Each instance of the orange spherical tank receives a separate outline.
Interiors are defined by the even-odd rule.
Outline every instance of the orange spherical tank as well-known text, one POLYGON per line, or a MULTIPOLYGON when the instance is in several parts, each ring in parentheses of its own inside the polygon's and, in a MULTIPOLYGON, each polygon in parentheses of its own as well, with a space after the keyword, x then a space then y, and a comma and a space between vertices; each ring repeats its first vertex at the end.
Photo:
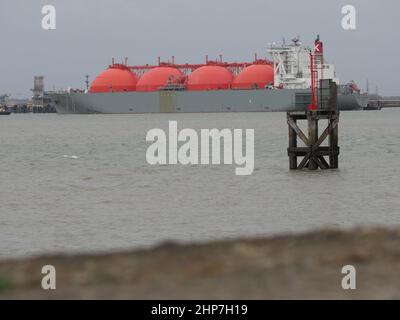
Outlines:
POLYGON ((187 90, 223 90, 230 89, 234 76, 229 70, 223 67, 219 66, 204 66, 195 70, 189 75, 187 83, 187 90))
POLYGON ((237 75, 232 84, 232 89, 253 89, 258 88, 263 89, 266 85, 273 84, 274 80, 274 74, 273 67, 269 65, 256 64, 245 68, 239 75, 237 75))
POLYGON ((184 74, 179 70, 175 68, 169 67, 157 67, 150 70, 143 75, 139 80, 136 87, 137 91, 146 92, 159 90, 164 87, 168 84, 177 84, 181 83, 184 78, 184 74))
POLYGON ((132 91, 136 91, 136 86, 138 79, 136 75, 132 72, 126 68, 111 67, 98 75, 92 83, 90 87, 89 92, 94 93, 117 92, 132 91))

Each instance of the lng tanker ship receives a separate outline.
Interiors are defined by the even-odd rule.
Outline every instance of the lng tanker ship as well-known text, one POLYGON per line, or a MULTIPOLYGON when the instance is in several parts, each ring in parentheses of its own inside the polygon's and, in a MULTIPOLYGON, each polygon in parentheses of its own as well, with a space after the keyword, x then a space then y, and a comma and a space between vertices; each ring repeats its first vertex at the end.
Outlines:
POLYGON ((354 82, 341 86, 336 75, 334 65, 326 63, 323 52, 323 44, 318 37, 315 42, 314 50, 302 45, 299 38, 292 39, 292 44, 270 45, 268 52, 273 60, 259 59, 255 58, 254 62, 234 63, 223 62, 222 56, 216 61, 209 61, 207 56, 205 64, 176 64, 174 60, 166 63, 159 60, 157 65, 129 66, 126 58, 124 63, 112 63, 107 70, 98 75, 87 90, 69 90, 64 92, 50 93, 58 113, 187 113, 210 112, 256 112, 304 110, 310 105, 312 80, 331 79, 338 84, 338 104, 340 110, 361 110, 368 105, 368 95, 362 93, 354 82))

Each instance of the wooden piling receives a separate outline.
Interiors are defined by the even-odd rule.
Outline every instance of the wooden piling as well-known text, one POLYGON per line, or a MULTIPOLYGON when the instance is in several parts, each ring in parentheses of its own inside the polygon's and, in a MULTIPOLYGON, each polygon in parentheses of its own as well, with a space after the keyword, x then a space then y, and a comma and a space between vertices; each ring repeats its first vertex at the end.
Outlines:
MULTIPOLYGON (((318 140, 318 119, 314 116, 314 112, 308 112, 307 116, 308 128, 308 138, 310 146, 314 146, 318 140)), ((317 162, 314 157, 310 157, 308 167, 311 170, 317 170, 318 166, 317 162)))
POLYGON ((338 146, 338 134, 339 112, 332 110, 321 111, 321 110, 316 111, 296 112, 287 112, 287 120, 289 128, 289 145, 288 149, 289 161, 289 166, 291 170, 295 170, 307 168, 310 170, 316 170, 319 168, 324 170, 329 169, 338 169, 338 160, 340 149, 338 146), (298 125, 299 120, 306 120, 308 125, 308 135, 304 134, 298 125), (321 135, 318 134, 319 124, 320 120, 328 120, 328 125, 321 135), (298 137, 305 146, 298 147, 298 137), (328 139, 328 146, 321 145, 328 139), (298 164, 298 157, 303 157, 302 161, 298 164), (324 158, 328 156, 328 161, 324 158))
MULTIPOLYGON (((297 137, 296 132, 293 128, 293 127, 289 125, 288 127, 289 129, 289 149, 293 149, 297 148, 297 137)), ((289 153, 289 161, 290 169, 293 170, 297 169, 297 157, 295 154, 291 153, 289 153)), ((295 124, 297 124, 296 121, 297 120, 293 120, 295 124)))
POLYGON ((330 80, 321 80, 320 104, 318 110, 311 110, 291 112, 287 112, 287 121, 289 129, 289 145, 288 149, 289 163, 290 170, 298 170, 306 168, 310 170, 327 169, 337 169, 339 166, 339 157, 340 149, 338 145, 338 132, 339 117, 340 113, 337 107, 337 87, 335 83, 330 80), (308 129, 307 135, 301 130, 297 122, 302 120, 306 120, 308 129), (321 120, 327 120, 327 126, 320 136, 319 134, 319 124, 321 120), (305 146, 300 148, 298 145, 298 137, 305 146), (298 165, 298 157, 304 157, 298 165), (322 145, 327 140, 327 146, 322 145))
POLYGON ((339 120, 339 116, 338 114, 337 119, 330 119, 330 125, 332 129, 332 134, 329 135, 330 160, 331 166, 333 169, 337 169, 339 166, 338 160, 339 156, 338 137, 338 126, 337 124, 339 120))

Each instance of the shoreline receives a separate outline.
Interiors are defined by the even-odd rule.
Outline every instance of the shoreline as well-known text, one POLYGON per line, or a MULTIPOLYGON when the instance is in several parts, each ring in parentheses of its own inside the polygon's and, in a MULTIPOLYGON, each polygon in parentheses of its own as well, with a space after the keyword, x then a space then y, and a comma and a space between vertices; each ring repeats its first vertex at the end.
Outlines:
POLYGON ((400 270, 400 229, 360 228, 349 231, 324 230, 295 235, 264 238, 226 241, 195 245, 180 245, 171 243, 150 249, 128 252, 91 255, 51 256, 41 257, 24 260, 0 261, 0 299, 400 299, 400 279, 396 270, 400 270), (41 287, 42 274, 40 269, 45 265, 54 265, 57 272, 57 289, 53 291, 44 291, 41 287), (341 288, 342 275, 341 271, 344 265, 354 265, 357 271, 357 290, 346 291, 341 288))

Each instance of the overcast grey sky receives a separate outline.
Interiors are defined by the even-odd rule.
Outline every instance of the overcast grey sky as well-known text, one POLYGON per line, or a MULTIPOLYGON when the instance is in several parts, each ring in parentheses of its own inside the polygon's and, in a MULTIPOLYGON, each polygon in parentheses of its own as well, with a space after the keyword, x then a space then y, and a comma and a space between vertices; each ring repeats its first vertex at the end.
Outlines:
POLYGON ((316 34, 320 34, 325 43, 326 59, 336 64, 337 73, 342 82, 355 79, 364 89, 367 77, 370 81, 372 90, 378 83, 381 93, 389 95, 400 94, 399 82, 400 60, 399 22, 400 4, 399 0, 302 0, 271 1, 266 0, 54 0, 0 0, 0 31, 1 35, 0 66, 0 93, 22 94, 28 97, 34 75, 44 75, 47 89, 72 87, 77 88, 84 87, 85 73, 91 74, 91 79, 109 64, 113 55, 121 60, 127 55, 131 64, 155 63, 159 54, 166 60, 174 54, 177 62, 202 62, 206 53, 212 58, 222 53, 227 61, 251 60, 255 52, 266 57, 267 42, 281 42, 282 37, 290 39, 299 33, 304 43, 312 44, 316 34), (55 5, 57 12, 57 30, 47 32, 41 28, 41 7, 47 4, 55 5), (341 8, 348 3, 357 8, 357 31, 345 31, 341 26, 341 8))

